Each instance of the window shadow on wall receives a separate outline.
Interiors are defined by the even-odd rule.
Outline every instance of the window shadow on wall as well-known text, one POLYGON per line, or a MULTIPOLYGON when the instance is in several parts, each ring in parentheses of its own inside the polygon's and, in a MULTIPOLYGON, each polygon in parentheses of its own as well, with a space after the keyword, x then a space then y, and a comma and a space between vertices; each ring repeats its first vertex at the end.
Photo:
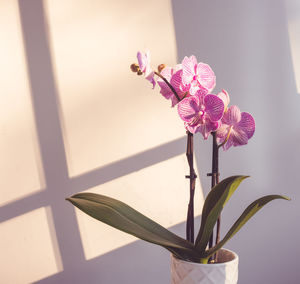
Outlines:
MULTIPOLYGON (((232 102, 237 104, 244 110, 251 110, 256 119, 258 127, 253 141, 249 143, 247 150, 234 149, 231 153, 223 154, 221 167, 223 176, 242 173, 251 174, 254 180, 239 198, 252 201, 255 194, 261 195, 276 191, 294 197, 299 197, 299 193, 295 192, 295 182, 299 180, 297 170, 300 166, 299 161, 299 150, 297 143, 300 139, 299 117, 298 113, 299 97, 295 97, 296 91, 291 60, 284 1, 198 1, 184 1, 176 0, 172 2, 179 61, 186 55, 196 54, 199 60, 209 63, 213 68, 217 76, 217 89, 227 88, 231 95, 232 102), (288 135, 283 136, 276 129, 284 129, 288 135), (292 121, 297 123, 286 123, 292 121)), ((85 259, 74 208, 66 204, 64 198, 73 193, 84 190, 183 153, 186 139, 182 138, 73 178, 69 178, 60 120, 58 97, 48 39, 48 30, 43 1, 35 0, 19 1, 20 13, 32 100, 46 186, 44 191, 34 194, 0 208, 0 221, 5 221, 40 207, 50 206, 52 213, 55 232, 53 237, 58 245, 56 259, 62 266, 63 271, 37 283, 118 283, 117 279, 123 279, 123 283, 153 283, 168 283, 168 252, 139 241, 90 260, 85 259), (149 257, 145 260, 146 253, 149 257)), ((282 216, 278 216, 278 207, 269 208, 265 219, 270 220, 275 215, 277 219, 275 225, 270 225, 262 239, 253 237, 250 245, 245 246, 245 240, 249 241, 249 237, 245 235, 234 239, 232 244, 242 256, 241 277, 243 283, 253 283, 255 277, 260 280, 265 278, 265 283, 283 283, 287 276, 291 279, 298 279, 300 275, 295 266, 297 262, 295 250, 289 243, 295 243, 300 236, 299 231, 295 230, 290 242, 286 242, 287 231, 292 232, 292 224, 298 222, 299 212, 296 202, 282 207, 284 212, 282 216), (281 246, 277 251, 266 256, 262 255, 257 263, 251 264, 256 256, 257 251, 263 251, 266 243, 271 247, 281 246), (277 266, 282 256, 290 262, 275 269, 269 263, 270 258, 277 266), (296 216, 287 225, 286 216, 296 216), (284 228, 278 231, 277 224, 285 224, 284 228), (256 273, 246 268, 253 265, 256 273), (264 271, 259 270, 259 266, 265 267, 264 271)), ((197 155, 198 168, 205 174, 210 171, 205 166, 210 157, 205 144, 196 142, 200 145, 197 155)), ((250 225, 249 236, 259 229, 265 230, 265 223, 259 220, 250 225)), ((227 213, 235 217, 237 206, 232 206, 227 213)), ((182 231, 183 224, 172 229, 182 231)), ((209 178, 206 183, 202 188, 209 188, 209 178)))
MULTIPOLYGON (((75 208, 65 201, 65 197, 77 192, 85 190, 182 154, 185 150, 185 138, 180 138, 146 151, 112 163, 75 177, 69 177, 60 118, 60 106, 49 42, 49 30, 43 1, 37 0, 29 0, 25 1, 19 0, 18 3, 21 22, 28 78, 31 92, 32 104, 42 164, 42 172, 45 182, 45 186, 43 190, 0 207, 0 222, 4 222, 13 218, 42 207, 50 208, 51 212, 47 216, 54 248, 57 266, 63 271, 37 282, 40 283, 116 283, 150 283, 162 281, 169 282, 169 253, 160 248, 138 241, 106 254, 90 260, 86 260, 75 213, 75 208), (145 281, 145 275, 150 277, 145 281)), ((182 229, 183 225, 178 225, 172 229, 177 231, 182 229)))

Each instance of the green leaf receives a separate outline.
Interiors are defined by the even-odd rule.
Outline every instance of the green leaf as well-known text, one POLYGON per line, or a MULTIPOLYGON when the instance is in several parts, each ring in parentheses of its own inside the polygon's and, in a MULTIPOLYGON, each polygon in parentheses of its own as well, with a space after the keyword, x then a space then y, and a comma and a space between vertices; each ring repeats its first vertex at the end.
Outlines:
POLYGON ((249 176, 233 176, 225 179, 221 181, 221 182, 211 189, 205 201, 202 212, 202 217, 200 230, 196 239, 196 243, 195 243, 197 251, 201 254, 204 252, 208 243, 214 227, 221 212, 225 205, 239 185, 244 179, 249 176))
POLYGON ((148 242, 162 246, 170 251, 179 258, 192 261, 199 261, 200 257, 194 249, 194 245, 171 232, 157 223, 143 215, 124 203, 109 197, 92 193, 80 193, 66 199, 84 212, 94 218, 122 231, 137 237, 148 242))
POLYGON ((205 252, 205 256, 208 257, 212 255, 218 250, 222 247, 223 247, 225 243, 233 237, 250 218, 265 205, 271 201, 275 199, 281 199, 290 200, 289 198, 284 196, 278 195, 268 195, 258 199, 249 205, 243 213, 230 229, 222 241, 220 242, 215 246, 205 252))

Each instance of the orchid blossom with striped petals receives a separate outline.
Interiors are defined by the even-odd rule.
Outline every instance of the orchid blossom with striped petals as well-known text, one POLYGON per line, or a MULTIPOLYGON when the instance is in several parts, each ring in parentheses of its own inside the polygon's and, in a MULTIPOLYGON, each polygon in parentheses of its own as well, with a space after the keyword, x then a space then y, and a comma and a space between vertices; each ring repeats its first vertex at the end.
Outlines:
POLYGON ((224 104, 222 100, 217 96, 213 94, 203 95, 201 91, 199 91, 193 96, 191 96, 184 99, 178 104, 178 113, 180 117, 185 123, 185 128, 192 133, 200 132, 203 135, 204 139, 207 139, 210 133, 217 130, 220 124, 220 121, 223 115, 224 109, 224 104))
POLYGON ((245 112, 241 112, 239 108, 235 105, 228 108, 223 117, 221 123, 221 125, 217 131, 217 137, 218 142, 222 144, 224 143, 223 148, 224 150, 228 150, 232 146, 238 146, 247 144, 249 139, 252 137, 255 131, 255 123, 254 119, 251 114, 245 112))

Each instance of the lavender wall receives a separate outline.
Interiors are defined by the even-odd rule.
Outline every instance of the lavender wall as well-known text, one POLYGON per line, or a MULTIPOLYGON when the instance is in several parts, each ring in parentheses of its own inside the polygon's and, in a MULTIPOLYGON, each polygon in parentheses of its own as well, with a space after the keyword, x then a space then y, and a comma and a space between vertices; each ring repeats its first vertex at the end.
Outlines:
MULTIPOLYGON (((266 1, 198 1, 188 1, 172 0, 179 62, 186 55, 195 54, 198 59, 211 65, 217 76, 217 92, 223 88, 229 92, 232 104, 237 104, 242 110, 252 113, 256 121, 256 133, 247 146, 233 149, 221 154, 220 168, 222 177, 237 174, 247 174, 252 177, 244 182, 228 205, 223 215, 223 233, 229 227, 249 203, 259 197, 271 193, 284 194, 292 198, 291 202, 275 201, 264 208, 228 243, 228 247, 236 251, 240 257, 240 284, 285 283, 294 284, 299 283, 300 276, 298 258, 300 251, 298 243, 300 236, 299 221, 300 213, 299 204, 300 190, 299 185, 300 151, 299 147, 300 133, 300 116, 299 112, 300 96, 296 88, 295 63, 291 54, 291 36, 297 36, 288 30, 291 21, 299 21, 300 13, 299 5, 295 5, 295 1, 270 0, 266 1), (293 19, 289 18, 292 9, 293 19)), ((198 145, 200 149, 197 155, 203 188, 209 187, 209 182, 205 176, 209 169, 208 159, 209 145, 199 141, 198 145)), ((298 23, 298 39, 300 27, 298 23)))

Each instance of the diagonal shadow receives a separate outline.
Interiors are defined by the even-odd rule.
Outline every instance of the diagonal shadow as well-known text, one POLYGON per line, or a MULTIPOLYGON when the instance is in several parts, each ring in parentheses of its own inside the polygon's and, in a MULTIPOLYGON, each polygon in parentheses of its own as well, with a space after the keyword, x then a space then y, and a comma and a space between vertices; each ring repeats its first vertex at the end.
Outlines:
POLYGON ((72 193, 84 190, 104 183, 139 170, 169 159, 184 153, 185 149, 186 138, 182 137, 177 139, 145 151, 121 160, 109 164, 92 171, 83 174, 72 178, 70 180, 72 188, 72 193))
MULTIPOLYGON (((67 196, 102 184, 123 176, 150 166, 174 157, 183 153, 184 151, 185 137, 183 137, 148 150, 98 168, 78 176, 66 180, 64 183, 65 188, 61 191, 55 193, 60 199, 64 199, 67 196)), ((0 207, 0 223, 28 212, 51 204, 51 194, 48 189, 44 191, 41 191, 8 204, 0 207)))

